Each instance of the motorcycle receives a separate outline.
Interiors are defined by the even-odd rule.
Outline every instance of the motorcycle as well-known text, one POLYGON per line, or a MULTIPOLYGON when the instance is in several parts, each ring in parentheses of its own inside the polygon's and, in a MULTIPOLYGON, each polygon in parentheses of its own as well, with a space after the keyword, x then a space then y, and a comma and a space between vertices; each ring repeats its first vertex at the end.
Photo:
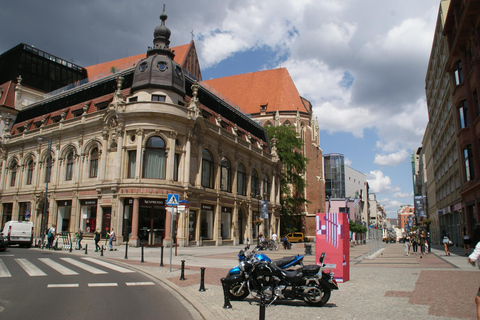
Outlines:
MULTIPOLYGON (((303 300, 308 304, 312 306, 322 306, 326 304, 330 298, 332 290, 338 290, 338 285, 333 276, 333 273, 323 271, 325 253, 322 253, 319 261, 320 265, 308 265, 292 270, 286 270, 279 267, 270 261, 262 261, 253 255, 241 260, 239 267, 242 273, 236 274, 229 274, 226 279, 229 290, 229 295, 232 300, 244 300, 250 293, 256 299, 264 299, 269 306, 278 299, 284 299, 291 300, 296 299, 303 300)), ((241 250, 239 257, 243 254, 241 250)))

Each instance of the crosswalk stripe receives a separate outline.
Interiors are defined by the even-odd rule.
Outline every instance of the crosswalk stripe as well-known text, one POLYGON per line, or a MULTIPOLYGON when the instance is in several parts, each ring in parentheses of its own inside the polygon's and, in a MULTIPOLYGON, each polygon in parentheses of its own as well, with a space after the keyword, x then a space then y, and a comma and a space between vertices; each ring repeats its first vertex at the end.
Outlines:
POLYGON ((137 286, 152 285, 156 285, 152 282, 126 282, 126 285, 129 286, 137 286))
POLYGON ((135 271, 118 266, 114 264, 108 263, 107 262, 92 258, 88 257, 84 258, 81 259, 83 259, 90 262, 95 263, 104 267, 106 267, 115 271, 122 273, 134 273, 135 271))
POLYGON ((47 288, 72 288, 79 287, 79 284, 49 284, 48 283, 47 288))
POLYGON ((2 260, 0 260, 0 277, 11 277, 11 275, 9 271, 6 267, 2 260))
POLYGON ((39 258, 40 261, 44 263, 48 266, 57 271, 63 275, 78 275, 78 273, 64 266, 59 263, 54 261, 49 258, 39 258))
POLYGON ((119 285, 116 283, 88 283, 88 287, 115 287, 119 285))
POLYGON ((91 266, 76 260, 69 258, 61 258, 61 260, 65 261, 80 268, 93 274, 106 274, 109 272, 106 272, 97 268, 91 266))
POLYGON ((16 262, 31 276, 46 276, 47 274, 42 271, 42 270, 26 259, 22 259, 15 259, 16 262))

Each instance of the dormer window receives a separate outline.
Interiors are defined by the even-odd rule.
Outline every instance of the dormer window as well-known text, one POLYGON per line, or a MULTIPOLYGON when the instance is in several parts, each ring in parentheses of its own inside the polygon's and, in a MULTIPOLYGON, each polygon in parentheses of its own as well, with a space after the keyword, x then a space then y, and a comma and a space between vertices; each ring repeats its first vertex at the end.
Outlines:
POLYGON ((265 104, 263 105, 261 105, 260 108, 261 112, 266 112, 267 108, 267 105, 265 104))
POLYGON ((83 108, 82 108, 72 111, 73 116, 76 117, 80 117, 83 113, 83 108))
POLYGON ((177 66, 175 69, 176 73, 179 78, 180 76, 181 78, 182 72, 181 68, 177 66))
POLYGON ((164 102, 165 102, 166 98, 166 96, 164 95, 157 95, 153 94, 151 100, 151 101, 164 102))
POLYGON ((51 118, 53 123, 57 123, 60 122, 61 118, 61 115, 59 115, 51 118))
POLYGON ((137 102, 138 101, 138 97, 137 96, 129 98, 129 102, 137 102))
POLYGON ((159 70, 163 72, 164 71, 167 69, 167 63, 163 61, 162 61, 158 63, 157 66, 159 70))
POLYGON ((144 72, 147 68, 147 63, 145 63, 147 62, 143 63, 139 66, 139 70, 142 72, 144 72))

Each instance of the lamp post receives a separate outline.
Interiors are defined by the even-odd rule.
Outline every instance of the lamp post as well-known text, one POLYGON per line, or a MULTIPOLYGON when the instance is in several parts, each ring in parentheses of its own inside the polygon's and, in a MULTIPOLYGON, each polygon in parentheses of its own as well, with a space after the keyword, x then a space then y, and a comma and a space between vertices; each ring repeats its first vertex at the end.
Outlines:
MULTIPOLYGON (((48 195, 47 197, 48 191, 48 184, 50 179, 51 155, 51 148, 53 136, 52 134, 49 141, 47 152, 46 169, 46 174, 45 178, 46 184, 45 192, 44 205, 44 210, 42 220, 43 220, 42 225, 42 232, 40 236, 44 235, 45 234, 47 221, 48 220, 47 213, 47 209, 48 195)), ((39 138, 39 141, 43 141, 43 138, 39 138)))

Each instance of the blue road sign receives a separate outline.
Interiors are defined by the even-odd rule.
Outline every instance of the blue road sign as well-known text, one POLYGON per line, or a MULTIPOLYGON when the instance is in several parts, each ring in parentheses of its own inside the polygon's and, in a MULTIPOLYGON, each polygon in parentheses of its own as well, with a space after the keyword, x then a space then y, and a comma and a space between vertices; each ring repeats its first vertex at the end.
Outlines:
POLYGON ((168 194, 167 197, 167 203, 165 203, 169 206, 178 206, 179 202, 179 195, 177 194, 168 194))

